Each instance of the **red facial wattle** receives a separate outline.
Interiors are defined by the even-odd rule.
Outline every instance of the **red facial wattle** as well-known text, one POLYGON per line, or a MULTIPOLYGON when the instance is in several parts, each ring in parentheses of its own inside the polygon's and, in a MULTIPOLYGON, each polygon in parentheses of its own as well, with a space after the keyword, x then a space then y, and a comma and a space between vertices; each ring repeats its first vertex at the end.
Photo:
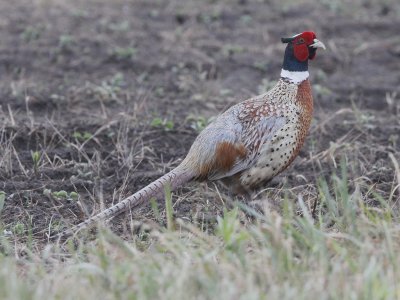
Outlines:
POLYGON ((300 62, 306 61, 309 57, 309 53, 308 48, 306 44, 302 44, 298 45, 295 45, 294 48, 294 54, 297 60, 302 61, 300 62))
POLYGON ((303 33, 296 37, 293 42, 294 48, 294 55, 296 59, 302 62, 307 60, 308 59, 314 59, 316 55, 316 52, 312 53, 310 53, 308 46, 314 43, 313 42, 316 37, 315 33, 313 32, 303 32, 303 33))

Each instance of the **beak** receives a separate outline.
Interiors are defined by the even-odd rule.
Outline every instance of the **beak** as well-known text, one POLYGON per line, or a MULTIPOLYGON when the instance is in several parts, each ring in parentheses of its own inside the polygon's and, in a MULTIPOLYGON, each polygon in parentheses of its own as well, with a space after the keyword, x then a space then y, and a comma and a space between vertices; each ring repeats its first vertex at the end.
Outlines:
POLYGON ((318 39, 314 39, 313 41, 314 43, 310 45, 310 47, 317 48, 321 48, 325 50, 326 50, 326 46, 320 41, 318 39))

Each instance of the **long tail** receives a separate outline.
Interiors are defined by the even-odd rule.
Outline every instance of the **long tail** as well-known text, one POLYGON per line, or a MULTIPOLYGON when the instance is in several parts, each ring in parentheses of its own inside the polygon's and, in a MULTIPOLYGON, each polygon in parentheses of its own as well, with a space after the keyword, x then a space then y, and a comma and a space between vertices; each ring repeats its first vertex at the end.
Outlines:
POLYGON ((120 202, 77 225, 58 234, 54 237, 59 239, 68 237, 81 230, 92 226, 100 221, 111 218, 127 210, 138 206, 154 197, 157 198, 164 194, 164 188, 168 183, 172 190, 176 189, 194 178, 193 174, 180 165, 168 173, 151 183, 134 194, 126 198, 120 202))

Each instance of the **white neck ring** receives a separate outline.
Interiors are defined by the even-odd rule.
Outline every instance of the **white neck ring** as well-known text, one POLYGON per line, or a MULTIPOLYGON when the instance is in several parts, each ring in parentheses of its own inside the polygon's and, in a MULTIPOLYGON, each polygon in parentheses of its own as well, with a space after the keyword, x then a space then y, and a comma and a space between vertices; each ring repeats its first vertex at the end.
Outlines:
POLYGON ((307 71, 290 71, 283 69, 281 71, 281 78, 285 78, 286 79, 290 82, 295 84, 299 84, 309 78, 309 72, 307 71))

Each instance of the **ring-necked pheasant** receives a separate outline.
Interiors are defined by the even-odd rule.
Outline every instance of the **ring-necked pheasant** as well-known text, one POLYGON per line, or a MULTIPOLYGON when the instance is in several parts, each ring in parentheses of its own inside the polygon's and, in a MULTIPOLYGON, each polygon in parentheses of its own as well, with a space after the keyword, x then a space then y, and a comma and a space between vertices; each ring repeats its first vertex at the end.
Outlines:
POLYGON ((274 87, 266 93, 244 101, 233 106, 222 114, 202 131, 192 145, 186 157, 179 166, 126 199, 66 231, 58 236, 67 236, 79 230, 87 227, 101 220, 110 218, 128 209, 137 206, 153 197, 159 197, 163 195, 165 185, 169 184, 172 190, 191 180, 213 180, 226 179, 237 188, 246 190, 254 188, 266 183, 276 175, 284 170, 297 156, 308 132, 312 118, 313 102, 309 80, 308 60, 315 58, 317 48, 325 48, 324 44, 317 39, 314 32, 304 32, 289 38, 282 38, 282 42, 287 44, 280 79, 274 87))

